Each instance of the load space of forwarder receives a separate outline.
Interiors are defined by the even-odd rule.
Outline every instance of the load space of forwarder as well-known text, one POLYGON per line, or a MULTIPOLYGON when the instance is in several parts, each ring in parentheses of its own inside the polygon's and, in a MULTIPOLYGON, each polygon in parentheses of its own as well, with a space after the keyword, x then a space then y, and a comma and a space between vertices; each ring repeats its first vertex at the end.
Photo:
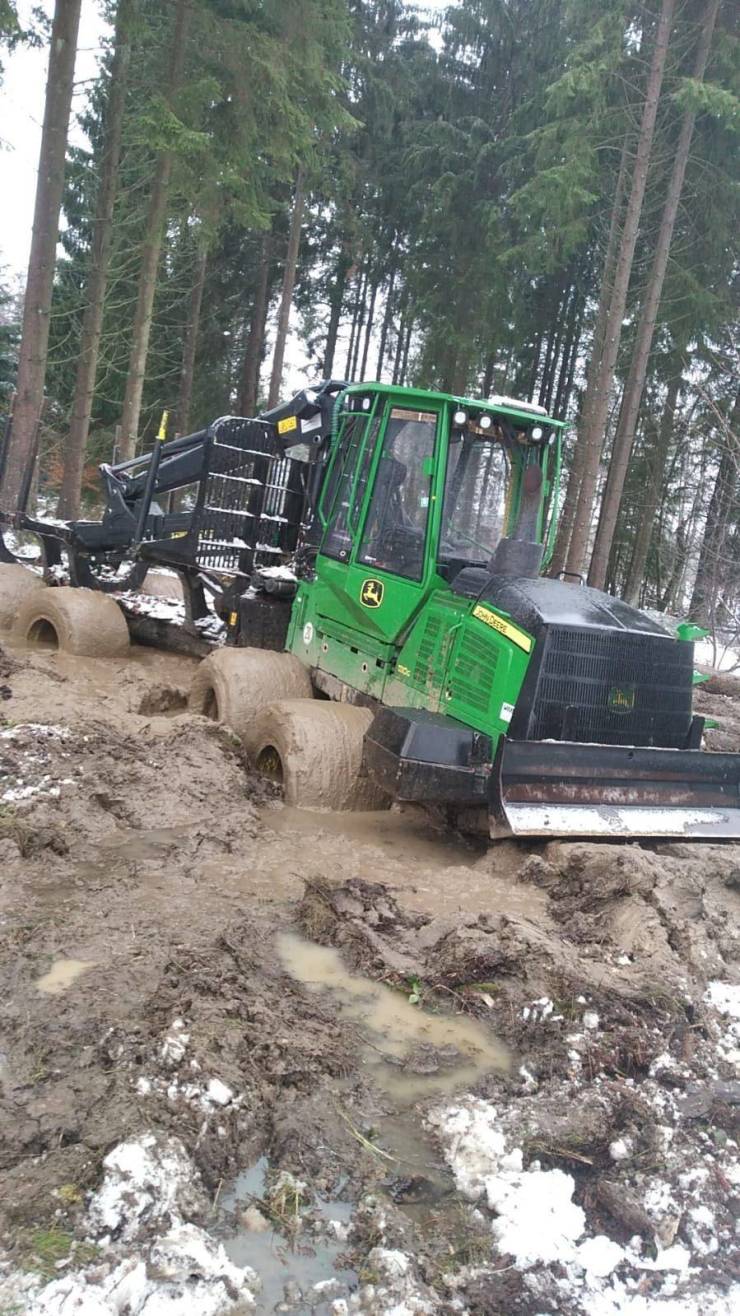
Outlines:
POLYGON ((64 541, 79 580, 107 589, 112 568, 164 562, 181 573, 192 619, 204 611, 207 590, 227 624, 228 645, 203 661, 194 684, 191 705, 231 724, 261 769, 282 779, 288 800, 311 807, 374 807, 395 799, 436 805, 462 825, 484 825, 491 835, 740 836, 740 756, 702 752, 702 720, 692 714, 693 645, 610 595, 544 576, 556 533, 562 424, 523 402, 505 398, 476 401, 427 391, 329 381, 250 421, 229 417, 121 467, 104 467, 109 506, 103 519, 58 529, 33 524, 42 539, 64 541), (176 511, 160 499, 180 490, 176 511))

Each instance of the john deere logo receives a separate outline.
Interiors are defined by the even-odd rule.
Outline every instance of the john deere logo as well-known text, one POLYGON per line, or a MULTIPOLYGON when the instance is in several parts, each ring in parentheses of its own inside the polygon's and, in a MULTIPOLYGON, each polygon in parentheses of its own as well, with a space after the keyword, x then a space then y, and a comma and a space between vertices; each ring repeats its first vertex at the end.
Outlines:
POLYGON ((608 706, 611 711, 617 713, 628 713, 634 710, 635 704, 635 689, 634 685, 627 685, 623 686, 614 686, 610 688, 608 698, 608 706))
POLYGON ((370 578, 364 581, 361 588, 360 599, 363 605, 370 608, 376 608, 380 606, 382 602, 384 593, 384 583, 378 580, 370 578))

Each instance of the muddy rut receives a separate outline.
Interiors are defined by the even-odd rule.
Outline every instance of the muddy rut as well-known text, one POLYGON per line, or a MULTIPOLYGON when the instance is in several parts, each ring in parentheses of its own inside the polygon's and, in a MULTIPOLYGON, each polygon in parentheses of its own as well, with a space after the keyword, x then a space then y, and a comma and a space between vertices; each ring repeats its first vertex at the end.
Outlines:
MULTIPOLYGON (((740 979, 740 858, 737 846, 559 844, 486 847, 436 829, 423 814, 311 815, 290 809, 250 771, 236 738, 184 708, 191 660, 136 649, 122 662, 6 649, 0 655, 0 984, 0 1311, 59 1312, 117 1312, 194 1311, 530 1313, 730 1312, 738 1294, 740 979), (546 1248, 558 1215, 557 1247, 546 1248)), ((738 721, 732 697, 715 696, 730 705, 722 749, 738 721)))

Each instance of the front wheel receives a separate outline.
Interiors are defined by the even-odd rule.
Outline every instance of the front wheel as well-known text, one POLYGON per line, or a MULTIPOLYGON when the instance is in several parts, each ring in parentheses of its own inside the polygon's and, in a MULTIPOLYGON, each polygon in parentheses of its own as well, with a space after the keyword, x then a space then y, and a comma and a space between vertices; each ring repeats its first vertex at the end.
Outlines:
POLYGON ((351 810, 370 810, 388 807, 389 801, 363 769, 362 761, 364 737, 373 719, 371 710, 354 705, 297 699, 280 701, 267 706, 257 716, 250 731, 250 753, 258 771, 282 785, 286 804, 311 809, 351 810))
POLYGON ((189 707, 191 711, 224 723, 239 736, 248 754, 252 754, 252 726, 256 717, 265 706, 283 698, 309 701, 313 697, 309 673, 293 654, 247 648, 221 648, 200 663, 193 680, 189 695, 189 707))

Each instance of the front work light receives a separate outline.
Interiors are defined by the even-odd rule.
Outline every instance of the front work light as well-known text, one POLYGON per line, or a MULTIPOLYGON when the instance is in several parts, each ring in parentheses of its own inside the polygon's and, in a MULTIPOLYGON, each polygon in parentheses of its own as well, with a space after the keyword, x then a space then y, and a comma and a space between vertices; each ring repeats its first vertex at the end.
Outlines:
POLYGON ((466 425, 468 418, 466 411, 459 409, 453 413, 453 425, 456 427, 461 428, 466 425))
POLYGON ((531 432, 531 436, 533 440, 538 441, 542 439, 544 431, 541 426, 534 426, 531 432))

